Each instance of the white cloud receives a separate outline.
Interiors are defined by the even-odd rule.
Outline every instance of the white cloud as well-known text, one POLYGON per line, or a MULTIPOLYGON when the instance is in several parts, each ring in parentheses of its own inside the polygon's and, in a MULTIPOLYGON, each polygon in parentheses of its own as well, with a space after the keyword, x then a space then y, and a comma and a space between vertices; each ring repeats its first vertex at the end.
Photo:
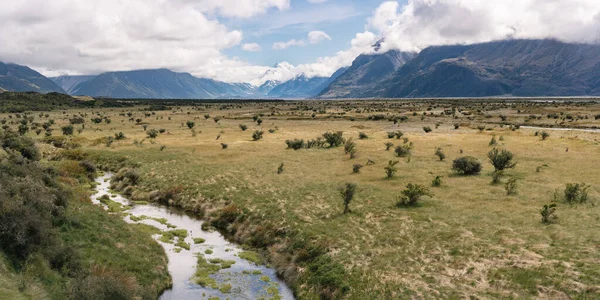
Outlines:
POLYGON ((286 42, 277 42, 273 44, 273 49, 278 50, 283 50, 290 47, 295 46, 305 46, 306 44, 307 43, 303 40, 299 40, 293 39, 286 42))
POLYGON ((308 33, 308 40, 310 44, 317 44, 324 40, 331 40, 331 37, 326 33, 322 31, 312 31, 308 33))
POLYGON ((308 42, 304 39, 298 40, 294 39, 284 42, 277 42, 273 44, 273 49, 278 50, 283 50, 293 46, 298 46, 303 47, 309 44, 317 44, 324 40, 331 40, 331 37, 326 33, 322 31, 312 31, 308 33, 308 42))
POLYGON ((600 0, 571 0, 567 1, 551 0, 507 0, 499 1, 477 0, 410 0, 402 7, 396 0, 382 3, 369 21, 368 27, 386 38, 384 49, 420 50, 428 46, 435 45, 482 42, 510 38, 556 38, 562 41, 596 43, 600 38, 600 0))
POLYGON ((237 59, 231 59, 222 54, 222 50, 239 45, 244 37, 241 31, 228 29, 216 19, 215 14, 242 17, 252 16, 264 13, 270 8, 283 10, 289 6, 289 0, 246 0, 224 1, 192 0, 127 0, 80 1, 76 0, 21 0, 1 7, 0 17, 0 61, 11 62, 28 65, 49 76, 67 73, 74 74, 94 74, 105 71, 168 67, 175 71, 186 71, 195 75, 229 81, 249 81, 268 68, 251 66, 237 59))
POLYGON ((328 0, 308 0, 309 3, 323 3, 327 1, 328 0))
POLYGON ((256 43, 246 43, 242 45, 242 50, 250 52, 256 52, 261 50, 261 46, 256 43))

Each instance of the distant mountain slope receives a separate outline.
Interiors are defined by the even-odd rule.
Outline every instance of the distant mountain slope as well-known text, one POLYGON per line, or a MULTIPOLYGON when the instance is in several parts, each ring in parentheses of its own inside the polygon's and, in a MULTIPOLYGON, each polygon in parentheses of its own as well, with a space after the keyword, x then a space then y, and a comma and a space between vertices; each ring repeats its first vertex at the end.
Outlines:
POLYGON ((143 70, 103 73, 92 79, 79 85, 73 93, 80 95, 99 96, 117 98, 151 98, 184 99, 229 98, 251 97, 255 94, 254 87, 248 84, 230 84, 209 79, 197 78, 188 73, 178 73, 165 69, 156 69, 152 70, 143 70))
POLYGON ((0 88, 7 91, 23 92, 30 91, 43 93, 54 92, 65 93, 65 91, 51 80, 28 67, 15 64, 5 64, 0 61, 0 88))
POLYGON ((370 90, 383 81, 389 78, 396 71, 407 62, 414 58, 418 54, 410 52, 404 52, 394 50, 381 54, 364 54, 357 57, 349 68, 321 92, 319 98, 344 98, 363 97, 364 92, 370 90))
POLYGON ((600 95, 600 45, 569 44, 553 40, 510 40, 462 46, 438 46, 425 49, 414 59, 402 67, 388 80, 380 84, 367 93, 368 96, 397 97, 474 97, 504 95, 523 96, 559 96, 600 95))
POLYGON ((303 74, 298 76, 275 87, 267 94, 268 97, 275 98, 308 98, 316 96, 332 82, 345 72, 347 68, 342 68, 337 71, 330 77, 315 77, 309 78, 303 74))
POLYGON ((96 75, 80 75, 76 76, 64 75, 65 76, 51 77, 49 78, 58 85, 69 94, 74 95, 76 90, 77 90, 79 85, 92 79, 96 77, 96 75))

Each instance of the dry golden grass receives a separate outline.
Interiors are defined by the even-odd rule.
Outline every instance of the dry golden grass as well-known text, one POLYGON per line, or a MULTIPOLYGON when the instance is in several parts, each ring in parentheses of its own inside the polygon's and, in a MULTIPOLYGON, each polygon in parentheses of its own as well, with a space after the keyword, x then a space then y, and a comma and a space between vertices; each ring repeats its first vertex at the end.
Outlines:
MULTIPOLYGON (((85 130, 77 137, 88 149, 108 156, 123 155, 138 163, 143 178, 142 187, 146 192, 181 185, 184 189, 182 201, 211 200, 219 205, 231 202, 248 209, 279 226, 291 228, 327 241, 333 257, 349 270, 362 270, 398 297, 410 295, 423 298, 463 298, 471 296, 483 298, 600 298, 600 210, 595 204, 600 198, 600 158, 599 133, 550 131, 551 137, 544 141, 534 135, 535 129, 510 130, 507 126, 500 127, 500 115, 507 116, 507 124, 576 126, 587 127, 600 125, 593 115, 600 113, 600 105, 558 105, 517 103, 513 106, 488 102, 447 103, 427 110, 431 103, 370 102, 306 102, 236 105, 223 109, 218 105, 176 108, 146 117, 138 108, 71 111, 67 114, 99 112, 112 120, 111 124, 92 125, 88 120, 85 130), (510 176, 518 177, 518 195, 507 196, 503 185, 490 185, 492 168, 485 155, 493 148, 487 144, 494 135, 505 139, 498 145, 513 152, 518 163, 516 168, 506 171, 503 182, 510 176), (558 222, 550 225, 541 224, 538 209, 553 201, 554 192, 572 181, 591 184, 590 203, 576 205, 558 204, 558 222), (285 140, 297 138, 306 140, 318 137, 326 131, 343 131, 345 137, 354 137, 358 151, 357 158, 349 159, 342 148, 286 150, 285 140), (443 187, 430 189, 435 196, 424 198, 420 207, 395 208, 396 198, 409 182, 430 185, 435 176, 443 176, 443 187), (477 157, 485 165, 482 175, 469 177, 457 176, 451 170, 451 160, 466 155, 477 157), (386 131, 401 130, 414 146, 411 158, 396 158, 393 150, 385 151, 385 143, 403 144, 402 140, 388 139, 386 131), (353 213, 342 216, 343 205, 337 189, 345 182, 357 183, 359 191, 351 205, 353 213), (166 129, 154 142, 147 137, 141 126, 117 114, 129 111, 149 125, 148 129, 166 129), (365 117, 376 114, 407 115, 409 121, 395 125, 389 121, 368 121, 365 117), (128 139, 113 142, 109 147, 91 142, 122 131, 128 139), (390 160, 400 160, 397 176, 386 180, 383 167, 390 160), (452 107, 463 108, 473 114, 458 114, 456 119, 439 113, 452 107), (550 119, 545 116, 553 112, 582 117, 576 121, 550 119), (252 134, 258 128, 265 132, 261 141, 252 141, 252 134), (327 109, 325 114, 311 111, 298 110, 304 106, 327 109), (441 162, 433 153, 441 146, 447 159, 441 162), (184 125, 187 120, 195 121, 196 136, 184 125), (257 113, 265 113, 259 127, 251 118, 257 113), (359 174, 352 174, 352 164, 365 164, 359 174), (359 141, 358 132, 365 132, 370 138, 359 141), (434 128, 432 133, 424 133, 422 126, 434 128), (480 123, 493 130, 478 131, 480 123), (282 162, 284 166, 283 175, 276 172, 282 162), (238 124, 248 124, 248 130, 242 131, 238 124), (455 123, 463 124, 459 130, 454 129, 455 123), (436 114, 421 118, 423 112, 436 114), (217 124, 211 117, 222 118, 217 124), (367 166, 367 159, 376 164, 367 166), (229 144, 222 150, 221 143, 229 144), (534 119, 528 115, 542 116, 534 119)), ((59 125, 64 125, 63 114, 51 113, 59 125)))

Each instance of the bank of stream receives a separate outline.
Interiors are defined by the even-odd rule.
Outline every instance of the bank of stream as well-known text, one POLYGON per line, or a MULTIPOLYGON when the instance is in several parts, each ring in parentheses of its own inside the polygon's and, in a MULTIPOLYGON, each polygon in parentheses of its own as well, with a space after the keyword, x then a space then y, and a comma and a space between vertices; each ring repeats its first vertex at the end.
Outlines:
POLYGON ((168 267, 173 280, 172 288, 163 292, 160 300, 179 299, 251 299, 294 299, 292 291, 278 278, 274 269, 258 264, 256 253, 245 251, 239 246, 226 240, 219 232, 202 230, 203 221, 195 217, 170 207, 148 204, 133 204, 126 198, 110 191, 110 180, 114 174, 106 173, 96 179, 97 191, 91 198, 92 202, 111 210, 121 210, 126 214, 125 221, 132 223, 142 223, 153 226, 159 229, 161 233, 153 236, 164 248, 169 260, 168 267))

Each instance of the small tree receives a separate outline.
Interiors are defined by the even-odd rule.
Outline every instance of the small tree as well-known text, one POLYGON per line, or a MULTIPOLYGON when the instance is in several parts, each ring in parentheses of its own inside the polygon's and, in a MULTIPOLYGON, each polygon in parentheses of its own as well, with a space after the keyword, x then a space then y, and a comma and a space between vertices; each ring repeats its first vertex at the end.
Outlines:
POLYGON ((259 124, 259 127, 262 123, 263 122, 262 119, 257 119, 259 120, 256 120, 258 126, 259 124))
POLYGON ((353 167, 353 173, 360 173, 360 171, 363 167, 363 165, 359 164, 354 164, 353 167))
POLYGON ((277 170, 277 174, 282 174, 284 171, 284 163, 281 163, 278 168, 277 170))
POLYGON ((403 206, 413 206, 417 205, 419 200, 424 196, 432 196, 428 189, 424 185, 409 183, 404 191, 402 191, 402 196, 398 197, 398 201, 396 204, 398 207, 403 206))
POLYGON ((440 176, 436 176, 433 180, 432 182, 432 186, 435 187, 440 187, 442 184, 442 178, 444 177, 440 176))
POLYGON ((517 163, 513 161, 513 154, 505 149, 499 150, 498 148, 494 148, 488 153, 488 157, 490 161, 494 167, 496 171, 502 171, 506 169, 510 169, 515 167, 517 163))
POLYGON ((217 123, 222 119, 218 117, 214 117, 213 119, 215 123, 217 123))
POLYGON ((240 124, 239 123, 239 127, 242 131, 246 131, 248 127, 246 126, 248 125, 240 124))
POLYGON ((553 203, 548 205, 549 204, 544 205, 542 209, 539 210, 540 216, 541 214, 541 219, 542 223, 547 224, 555 222, 558 218, 555 213, 557 205, 553 203))
POLYGON ((195 126, 195 122, 190 120, 186 122, 186 124, 189 129, 193 129, 195 126))
POLYGON ((389 151, 394 145, 394 144, 390 142, 386 142, 385 144, 386 148, 386 151, 389 151))
POLYGON ((262 139, 262 137, 264 133, 262 130, 257 130, 253 133, 252 137, 254 141, 258 141, 258 140, 262 139))
POLYGON ((400 162, 398 161, 394 161, 390 160, 388 163, 388 165, 384 167, 384 168, 387 178, 392 178, 395 174, 397 171, 396 165, 400 162))
POLYGON ((115 133, 115 139, 118 140, 122 140, 126 138, 123 132, 118 132, 120 133, 115 133))
POLYGON ((470 156, 466 156, 454 160, 452 169, 458 173, 465 175, 476 175, 480 173, 482 169, 481 163, 475 158, 470 156))
POLYGON ((340 188, 340 194, 343 200, 344 205, 344 209, 343 213, 346 214, 351 212, 349 206, 351 202, 352 201, 357 187, 356 184, 350 183, 346 183, 344 187, 340 188))
POLYGON ((210 114, 204 114, 204 118, 207 119, 211 118, 210 117, 210 114))
POLYGON ((443 161, 446 157, 442 149, 443 148, 438 147, 435 151, 435 155, 439 158, 440 161, 443 161))
POLYGON ((544 140, 545 140, 550 137, 550 134, 548 132, 544 131, 543 130, 540 134, 541 139, 544 140))
POLYGON ((356 154, 357 150, 356 148, 356 144, 353 140, 352 138, 351 138, 347 140, 344 146, 345 154, 350 154, 350 158, 354 158, 356 154))
POLYGON ((228 148, 228 144, 224 143, 221 143, 222 149, 227 149, 228 148))
POLYGON ((431 127, 427 126, 425 126, 424 125, 423 130, 425 133, 430 133, 432 131, 431 127))

